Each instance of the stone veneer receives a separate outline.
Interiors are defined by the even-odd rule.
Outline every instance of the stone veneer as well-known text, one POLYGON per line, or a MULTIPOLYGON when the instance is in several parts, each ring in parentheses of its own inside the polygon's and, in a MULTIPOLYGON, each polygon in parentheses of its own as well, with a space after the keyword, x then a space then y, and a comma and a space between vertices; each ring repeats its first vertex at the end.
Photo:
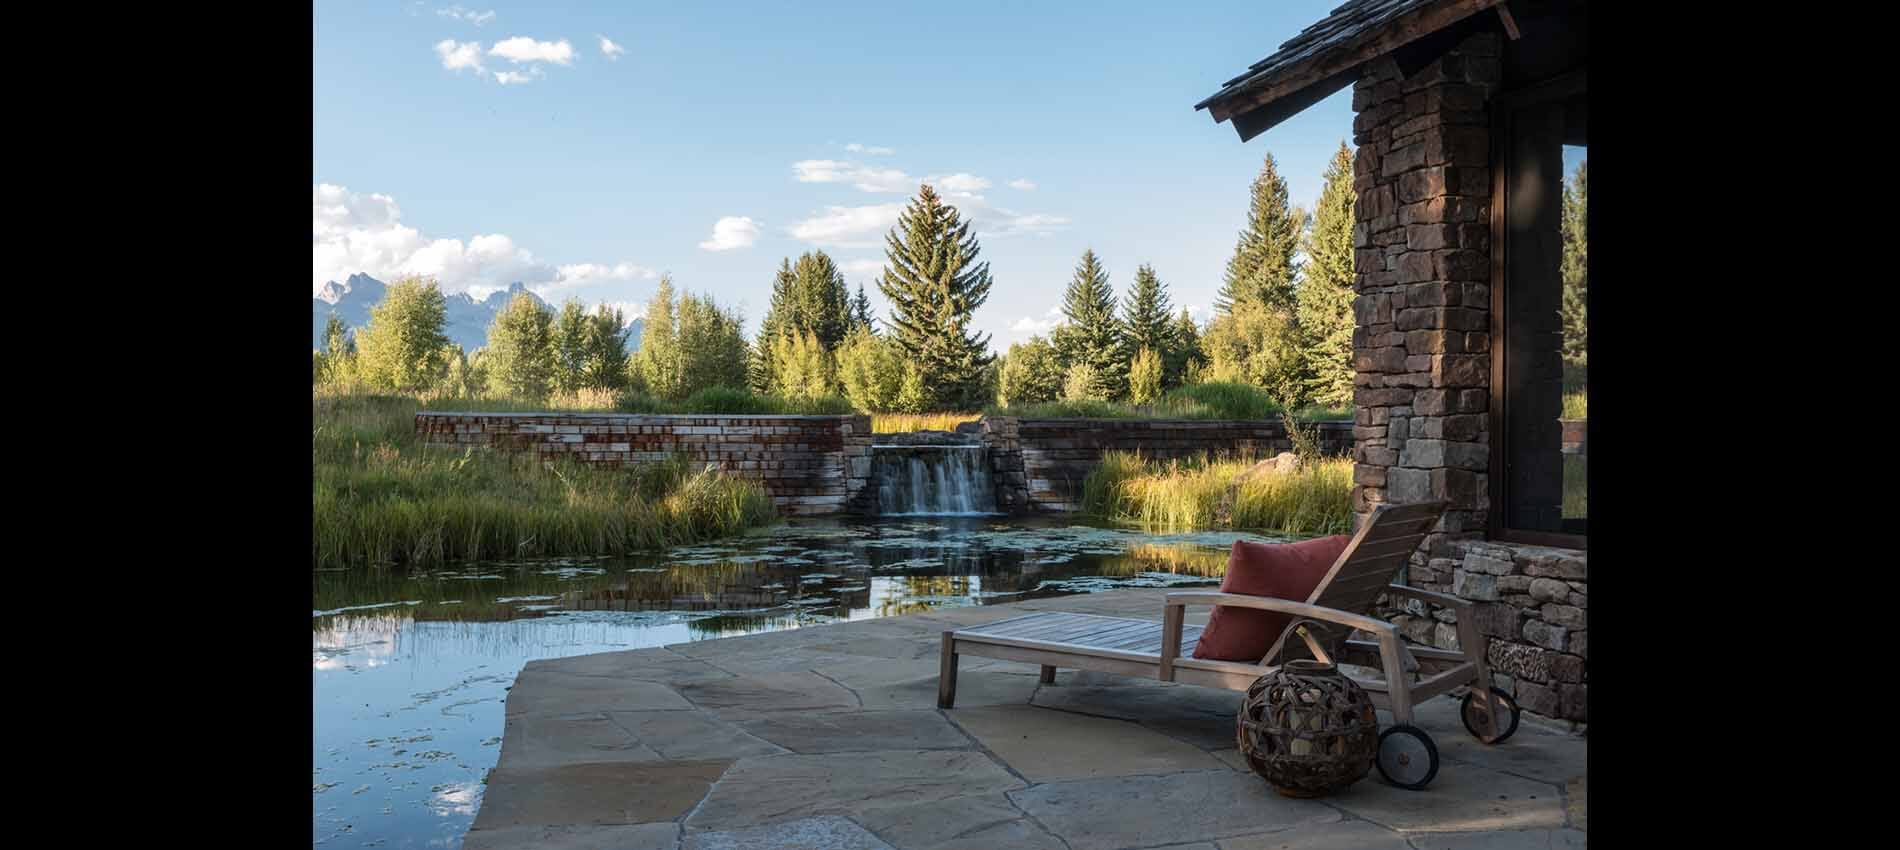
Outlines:
POLYGON ((1356 225, 1354 231, 1356 279, 1354 351, 1356 424, 1354 510, 1363 515, 1375 504, 1447 499, 1452 505, 1424 549, 1437 554, 1448 540, 1482 534, 1488 509, 1491 259, 1488 97, 1501 80, 1498 36, 1487 33, 1470 36, 1452 51, 1405 79, 1389 56, 1369 63, 1354 87, 1356 225))
MULTIPOLYGON (((1511 694, 1525 711, 1576 722, 1587 722, 1587 613, 1588 577, 1586 553, 1579 550, 1468 540, 1448 542, 1442 555, 1409 567, 1408 586, 1452 594, 1474 603, 1478 632, 1487 638, 1487 659, 1495 684, 1511 694)), ((1458 648, 1455 612, 1410 599, 1381 612, 1411 641, 1448 649, 1458 648)))
MULTIPOLYGON (((1262 420, 1129 420, 1107 419, 1023 419, 1012 417, 983 417, 979 433, 989 447, 1000 510, 1012 513, 1036 511, 1074 511, 1080 508, 1083 481, 1109 450, 1138 451, 1148 457, 1160 459, 1186 458, 1209 454, 1226 454, 1265 458, 1293 448, 1281 422, 1262 420)), ((1354 430, 1349 422, 1317 422, 1322 453, 1342 456, 1352 449, 1354 430)))
POLYGON ((451 448, 468 446, 531 451, 544 458, 566 457, 583 463, 617 466, 660 460, 673 453, 717 464, 730 473, 762 483, 781 513, 795 515, 837 512, 865 486, 870 467, 871 419, 866 416, 646 415, 591 413, 497 413, 423 412, 416 415, 416 431, 428 445, 451 448))

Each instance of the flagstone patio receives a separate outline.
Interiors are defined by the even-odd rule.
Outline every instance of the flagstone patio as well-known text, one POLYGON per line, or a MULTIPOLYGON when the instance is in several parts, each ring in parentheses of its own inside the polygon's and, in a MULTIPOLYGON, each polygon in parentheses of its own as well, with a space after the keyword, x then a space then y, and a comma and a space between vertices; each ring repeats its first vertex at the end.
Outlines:
POLYGON ((1069 670, 1040 686, 1037 666, 964 656, 954 710, 935 708, 942 631, 1040 609, 1160 619, 1164 589, 1132 589, 821 626, 790 631, 529 663, 509 694, 502 751, 465 846, 469 850, 536 847, 569 850, 727 850, 782 848, 861 850, 1044 850, 1342 848, 1565 848, 1586 846, 1586 741, 1527 715, 1517 735, 1495 748, 1477 743, 1462 727, 1452 695, 1419 705, 1416 724, 1431 733, 1442 757, 1441 772, 1425 792, 1386 786, 1376 771, 1341 794, 1312 801, 1281 797, 1247 769, 1234 747, 1233 727, 1241 693, 1069 670))

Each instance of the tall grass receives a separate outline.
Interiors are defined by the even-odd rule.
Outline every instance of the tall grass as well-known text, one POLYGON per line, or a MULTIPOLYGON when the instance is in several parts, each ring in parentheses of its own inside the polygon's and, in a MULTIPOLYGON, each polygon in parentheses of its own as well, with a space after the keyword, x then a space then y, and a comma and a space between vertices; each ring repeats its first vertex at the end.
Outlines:
POLYGON ((1578 390, 1571 392, 1566 392, 1563 397, 1562 404, 1562 419, 1587 419, 1587 390, 1578 390))
POLYGON ((954 431, 959 424, 979 420, 981 413, 951 413, 913 414, 889 413, 873 414, 872 429, 874 433, 899 433, 923 430, 954 431))
POLYGON ((414 416, 425 402, 411 397, 313 393, 313 567, 395 563, 433 565, 459 560, 627 553, 714 538, 773 521, 775 513, 770 497, 756 484, 680 459, 616 470, 565 461, 545 463, 528 454, 424 448, 414 434, 414 416))
POLYGON ((1306 462, 1291 473, 1259 472, 1239 480, 1255 463, 1249 459, 1207 458, 1153 462, 1131 452, 1109 452, 1083 484, 1083 511, 1103 520, 1135 524, 1149 531, 1172 532, 1220 528, 1272 530, 1293 534, 1345 534, 1351 527, 1352 461, 1340 457, 1306 462))
MULTIPOLYGON (((1061 401, 1003 407, 993 406, 985 410, 986 414, 1027 418, 1087 418, 1130 419, 1153 418, 1206 420, 1221 419, 1253 420, 1278 419, 1283 407, 1264 390, 1249 385, 1230 383, 1204 383, 1179 386, 1149 405, 1094 401, 1061 401)), ((1302 421, 1352 419, 1353 411, 1350 406, 1335 408, 1308 406, 1294 411, 1302 421)))

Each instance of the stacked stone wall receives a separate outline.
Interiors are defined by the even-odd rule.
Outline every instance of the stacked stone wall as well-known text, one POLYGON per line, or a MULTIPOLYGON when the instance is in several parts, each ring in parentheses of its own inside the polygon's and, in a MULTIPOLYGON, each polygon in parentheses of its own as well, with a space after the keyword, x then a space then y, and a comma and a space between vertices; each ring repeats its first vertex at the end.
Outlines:
POLYGON ((421 412, 416 417, 416 431, 427 445, 450 448, 476 447, 533 452, 544 459, 563 458, 595 465, 620 466, 661 460, 674 453, 718 465, 729 473, 760 482, 782 514, 794 515, 839 512, 866 484, 870 463, 871 423, 869 416, 752 416, 421 412))

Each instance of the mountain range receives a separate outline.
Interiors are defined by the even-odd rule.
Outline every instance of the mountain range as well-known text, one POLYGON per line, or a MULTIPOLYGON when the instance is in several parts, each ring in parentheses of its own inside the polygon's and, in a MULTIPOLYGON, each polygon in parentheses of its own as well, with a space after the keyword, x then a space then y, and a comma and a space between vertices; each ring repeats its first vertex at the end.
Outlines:
MULTIPOLYGON (((371 309, 382 300, 387 290, 384 283, 366 274, 350 275, 345 281, 327 281, 313 297, 313 348, 322 348, 323 334, 329 316, 335 314, 358 335, 369 322, 371 309)), ((545 308, 550 305, 519 282, 515 282, 508 289, 494 292, 479 301, 466 293, 445 294, 446 314, 445 335, 467 353, 486 346, 488 330, 498 312, 518 293, 526 293, 545 308)), ((638 348, 644 325, 643 319, 633 319, 626 347, 630 352, 638 348)))

